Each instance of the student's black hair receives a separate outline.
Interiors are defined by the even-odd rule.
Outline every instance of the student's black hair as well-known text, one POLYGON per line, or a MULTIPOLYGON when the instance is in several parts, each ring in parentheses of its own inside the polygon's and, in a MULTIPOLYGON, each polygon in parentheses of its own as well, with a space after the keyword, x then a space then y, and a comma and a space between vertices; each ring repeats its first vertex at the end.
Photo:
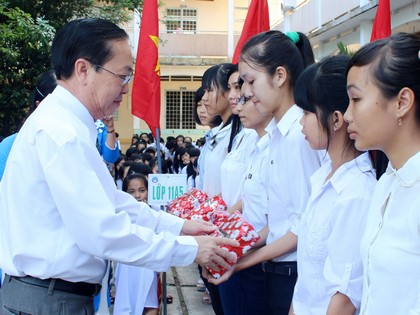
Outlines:
MULTIPOLYGON (((232 150, 233 142, 237 134, 241 131, 243 127, 239 117, 238 115, 232 114, 231 117, 231 129, 229 142, 227 150, 228 150, 228 154, 232 150)), ((238 66, 237 64, 233 64, 227 75, 228 81, 230 77, 230 76, 236 72, 238 72, 238 66)))
POLYGON ((280 31, 276 30, 270 30, 256 35, 252 37, 246 42, 241 51, 240 60, 246 63, 252 68, 261 69, 270 75, 274 75, 276 71, 277 67, 281 66, 285 68, 289 74, 291 87, 294 87, 297 79, 305 68, 314 62, 314 55, 309 40, 304 34, 299 32, 295 33, 298 39, 296 43, 288 36, 280 31))
MULTIPOLYGON (((322 129, 326 131, 329 145, 331 131, 332 115, 335 111, 339 111, 344 115, 349 103, 346 84, 347 80, 346 71, 350 57, 342 55, 337 56, 330 56, 323 59, 319 62, 311 65, 303 71, 296 82, 294 92, 295 103, 304 110, 315 114, 322 129)), ((348 138, 347 147, 354 146, 354 141, 348 138)))
MULTIPOLYGON (((420 36, 417 34, 413 34, 401 32, 384 39, 377 40, 367 44, 359 49, 351 59, 348 66, 347 73, 353 67, 361 67, 370 65, 369 70, 371 81, 380 89, 382 96, 386 99, 391 99, 398 95, 402 88, 406 87, 412 90, 415 96, 416 108, 415 115, 417 122, 420 122, 420 58, 419 54, 420 48, 420 36)), ((377 179, 387 170, 388 160, 386 156, 382 151, 376 150, 373 156, 375 160, 377 179)))
POLYGON ((205 90, 209 90, 215 87, 216 89, 221 91, 222 93, 226 93, 228 90, 228 75, 234 66, 233 64, 229 63, 222 63, 213 66, 206 70, 203 75, 202 80, 202 88, 205 90))
POLYGON ((146 149, 145 147, 144 153, 150 153, 148 154, 153 153, 155 156, 156 154, 156 149, 153 147, 147 147, 146 149))
MULTIPOLYGON (((149 140, 149 144, 150 142, 150 138, 148 133, 144 132, 139 135, 139 139, 142 139, 142 135, 146 135, 149 140)), ((145 141, 144 138, 143 141, 145 141)))
MULTIPOLYGON (((231 70, 234 66, 233 64, 229 63, 222 63, 213 66, 206 70, 203 75, 202 80, 202 88, 205 90, 211 90, 215 88, 217 89, 218 93, 224 94, 228 92, 228 75, 231 70)), ((225 124, 221 127, 224 128, 230 124, 232 120, 232 117, 229 117, 225 124)), ((211 124, 215 124, 214 126, 218 126, 216 125, 214 120, 211 124)), ((219 116, 214 116, 217 117, 219 116)))
POLYGON ((187 179, 191 177, 193 178, 195 184, 195 179, 198 174, 197 173, 193 167, 198 168, 198 159, 197 159, 193 161, 195 162, 190 162, 187 166, 186 173, 187 171, 187 179))
POLYGON ((142 160, 144 164, 147 160, 149 163, 151 159, 152 161, 153 157, 150 153, 144 152, 143 152, 141 156, 141 160, 142 160))
MULTIPOLYGON (((118 169, 117 171, 117 166, 121 161, 126 159, 126 157, 125 156, 121 154, 118 158, 114 163, 114 170, 115 168, 114 179, 115 181, 122 178, 122 173, 121 175, 118 169)), ((120 170, 124 168, 121 165, 120 170)))
POLYGON ((141 162, 134 162, 129 168, 127 174, 127 176, 134 173, 142 174, 147 176, 147 175, 151 173, 151 169, 150 166, 145 164, 141 162))
POLYGON ((136 159, 138 161, 142 161, 142 154, 140 153, 135 153, 131 155, 130 155, 127 160, 130 161, 134 161, 135 163, 136 159))
POLYGON ((146 148, 147 148, 147 144, 148 145, 146 141, 142 139, 140 139, 140 137, 136 143, 136 148, 139 144, 143 144, 145 147, 146 148))
POLYGON ((169 140, 171 141, 167 141, 165 145, 168 150, 176 148, 176 145, 175 140, 169 140))
POLYGON ((175 173, 177 173, 185 166, 182 161, 182 157, 187 151, 186 149, 182 147, 178 147, 175 151, 173 162, 173 168, 175 173), (179 155, 179 159, 178 157, 179 155))
POLYGON ((188 153, 190 157, 198 157, 200 155, 201 151, 197 148, 191 145, 187 150, 188 153))
POLYGON ((136 179, 142 180, 146 188, 148 188, 148 181, 146 176, 142 174, 136 173, 132 173, 134 174, 127 175, 123 182, 122 187, 122 191, 127 192, 128 188, 128 185, 131 180, 136 179))
POLYGON ((199 87, 195 93, 194 104, 193 114, 193 118, 196 124, 201 125, 203 125, 202 124, 197 113, 197 109, 198 105, 202 98, 205 92, 203 88, 201 87, 199 87))
MULTIPOLYGON (((56 73, 57 79, 69 79, 73 73, 75 61, 81 57, 98 65, 102 65, 113 57, 113 53, 111 42, 113 41, 128 40, 128 35, 124 30, 113 23, 107 20, 96 18, 85 18, 83 19, 77 19, 70 22, 63 26, 57 33, 52 43, 51 53, 52 65, 56 73)), ((97 72, 101 69, 97 67, 97 72)))
POLYGON ((31 108, 31 113, 36 107, 36 102, 40 102, 57 87, 57 79, 54 70, 48 70, 40 75, 37 81, 37 82, 34 93, 33 102, 31 108))
POLYGON ((362 47, 356 53, 351 59, 349 63, 348 70, 352 67, 360 67, 370 65, 369 70, 373 82, 380 90, 383 96, 387 99, 391 99, 398 95, 402 88, 406 87, 412 90, 415 96, 416 106, 416 119, 420 123, 420 58, 419 54, 420 46, 420 36, 403 32, 394 34, 390 37, 369 43, 362 47))
POLYGON ((131 158, 129 157, 134 154, 138 154, 141 152, 135 147, 131 147, 126 150, 126 154, 125 154, 127 158, 131 158))

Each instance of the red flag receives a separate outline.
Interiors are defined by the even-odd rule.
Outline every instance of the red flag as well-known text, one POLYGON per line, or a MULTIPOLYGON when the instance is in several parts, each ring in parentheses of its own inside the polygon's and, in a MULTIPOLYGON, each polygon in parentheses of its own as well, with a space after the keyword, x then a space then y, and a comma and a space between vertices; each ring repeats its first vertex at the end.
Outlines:
POLYGON ((148 126, 156 138, 156 128, 160 128, 160 67, 158 57, 158 0, 144 0, 137 54, 136 61, 132 93, 132 114, 144 120, 148 126))
POLYGON ((232 63, 237 63, 243 46, 249 38, 257 34, 270 29, 269 16, 269 12, 268 7, 267 0, 252 0, 248 11, 240 38, 235 49, 234 55, 232 59, 232 63))
POLYGON ((372 42, 378 39, 389 37, 391 34, 391 21, 390 4, 390 0, 378 0, 378 6, 372 30, 371 37, 370 41, 372 42))

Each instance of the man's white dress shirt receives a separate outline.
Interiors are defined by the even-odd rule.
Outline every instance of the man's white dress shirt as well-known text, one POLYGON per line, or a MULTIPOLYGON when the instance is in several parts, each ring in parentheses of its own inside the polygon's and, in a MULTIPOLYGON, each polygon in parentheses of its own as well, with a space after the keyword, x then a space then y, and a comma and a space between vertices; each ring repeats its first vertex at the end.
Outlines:
POLYGON ((376 314, 405 315, 420 315, 420 151, 405 163, 403 167, 396 171, 389 163, 386 173, 382 175, 374 191, 367 221, 366 230, 362 240, 361 250, 364 273, 363 294, 361 310, 361 314, 366 315, 376 314))
POLYGON ((100 283, 106 270, 106 260, 112 260, 129 264, 138 265, 158 271, 165 271, 172 265, 186 265, 194 262, 198 246, 193 237, 174 236, 182 230, 183 221, 166 213, 153 211, 146 204, 137 202, 132 196, 116 189, 115 184, 96 148, 96 130, 94 120, 86 108, 65 88, 58 86, 28 119, 20 131, 9 157, 3 179, 0 185, 0 263, 5 273, 15 276, 28 275, 39 278, 59 278, 74 282, 100 283))
POLYGON ((297 261, 299 274, 294 293, 293 302, 294 313, 308 315, 326 314, 328 306, 333 295, 338 292, 347 296, 351 301, 357 310, 359 310, 362 293, 362 279, 363 273, 360 252, 360 242, 363 235, 372 194, 376 181, 375 173, 368 153, 364 153, 355 159, 344 164, 337 169, 331 178, 326 179, 332 170, 331 163, 326 163, 311 176, 312 191, 306 209, 301 218, 298 230, 298 238, 297 261))

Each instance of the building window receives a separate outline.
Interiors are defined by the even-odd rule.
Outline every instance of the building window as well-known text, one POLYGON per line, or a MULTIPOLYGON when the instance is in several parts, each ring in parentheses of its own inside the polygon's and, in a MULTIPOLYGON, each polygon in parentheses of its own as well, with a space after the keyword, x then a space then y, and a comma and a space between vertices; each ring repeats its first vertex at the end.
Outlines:
POLYGON ((193 118, 194 101, 195 93, 194 91, 166 91, 166 129, 196 129, 196 125, 193 118))
POLYGON ((177 8, 166 9, 166 23, 167 33, 177 33, 194 34, 197 29, 197 9, 177 8))

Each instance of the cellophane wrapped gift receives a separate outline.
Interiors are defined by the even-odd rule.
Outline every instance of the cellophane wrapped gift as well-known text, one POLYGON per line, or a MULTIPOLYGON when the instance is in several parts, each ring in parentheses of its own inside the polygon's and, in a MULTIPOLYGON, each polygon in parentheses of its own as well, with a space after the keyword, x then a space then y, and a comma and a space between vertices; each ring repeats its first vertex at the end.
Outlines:
POLYGON ((190 218, 190 212, 197 208, 208 199, 208 195, 204 192, 196 188, 192 188, 186 193, 168 203, 166 207, 167 212, 179 217, 186 219, 190 218))
MULTIPOLYGON (((212 222, 220 229, 212 236, 222 236, 237 240, 239 243, 239 247, 225 246, 221 246, 226 250, 238 258, 242 257, 247 251, 253 247, 260 237, 251 224, 245 220, 240 212, 236 210, 232 215, 225 211, 216 211, 213 213, 212 222)), ((221 269, 217 272, 208 267, 209 271, 214 278, 220 278, 225 273, 226 269, 221 269)), ((232 264, 228 261, 229 264, 232 264)))
MULTIPOLYGON (((232 215, 226 211, 227 207, 223 199, 217 196, 210 198, 203 192, 194 187, 185 194, 175 199, 166 206, 167 212, 185 219, 197 219, 213 223, 219 228, 210 236, 219 237, 226 237, 237 240, 241 244, 237 247, 221 246, 238 258, 242 257, 260 238, 258 234, 254 229, 250 223, 245 220, 240 212, 236 210, 232 215)), ((218 278, 222 276, 226 270, 222 269, 217 272, 208 268, 213 277, 218 278)))

